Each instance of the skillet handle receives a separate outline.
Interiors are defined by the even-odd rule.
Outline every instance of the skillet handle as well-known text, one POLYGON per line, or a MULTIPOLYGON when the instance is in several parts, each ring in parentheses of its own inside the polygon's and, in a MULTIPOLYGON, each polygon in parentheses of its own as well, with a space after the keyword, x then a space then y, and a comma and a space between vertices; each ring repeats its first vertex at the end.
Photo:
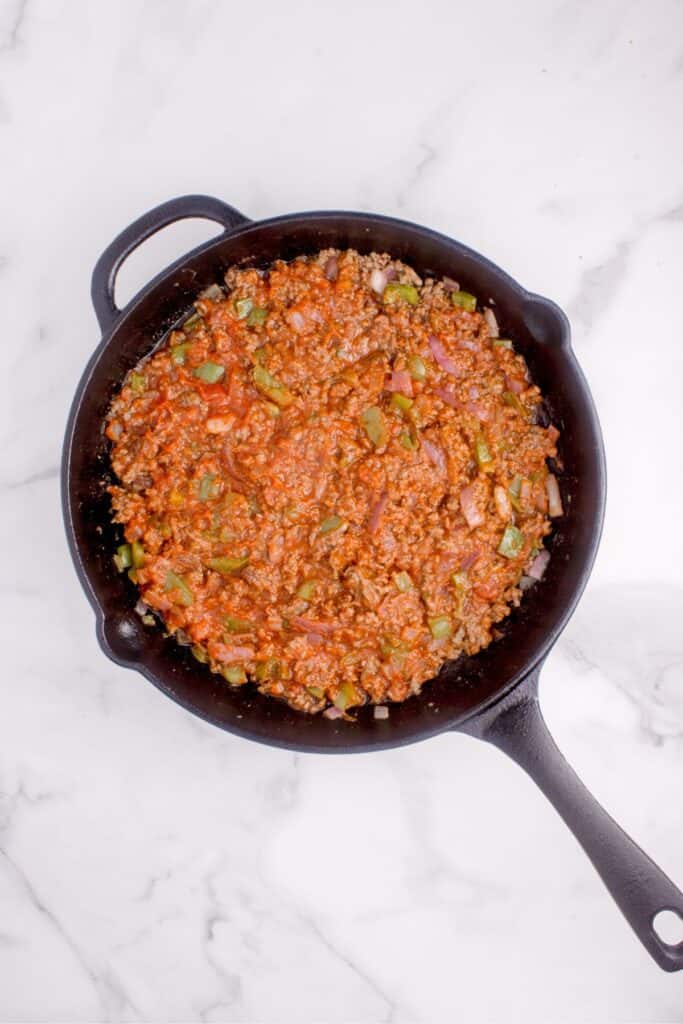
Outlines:
POLYGON ((661 911, 673 911, 683 922, 683 894, 661 870, 614 821, 588 791, 558 749, 544 721, 538 702, 538 686, 539 668, 504 699, 462 727, 464 731, 492 743, 518 763, 536 783, 557 810, 587 854, 619 907, 641 942, 659 966, 669 972, 683 969, 683 941, 675 945, 666 944, 657 934, 653 926, 654 917, 661 911))
POLYGON ((122 311, 115 304, 114 291, 117 273, 125 259, 144 241, 161 229, 182 219, 199 218, 217 221, 228 232, 241 225, 250 222, 247 217, 225 202, 209 196, 199 195, 186 195, 167 201, 142 215, 118 235, 101 255, 94 268, 91 284, 91 296, 98 322, 103 333, 109 330, 122 311))

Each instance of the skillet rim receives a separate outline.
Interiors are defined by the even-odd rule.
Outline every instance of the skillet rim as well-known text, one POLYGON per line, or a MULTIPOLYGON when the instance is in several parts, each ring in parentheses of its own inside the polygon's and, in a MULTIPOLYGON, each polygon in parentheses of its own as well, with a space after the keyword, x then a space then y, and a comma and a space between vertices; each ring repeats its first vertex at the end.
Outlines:
POLYGON ((116 664, 136 670, 164 694, 186 710, 220 729, 265 745, 299 752, 322 753, 367 753, 411 744, 451 730, 458 730, 505 698, 541 665, 569 621, 587 584, 597 553, 603 528, 606 496, 606 470, 604 445, 595 403, 571 344, 569 320, 562 309, 551 299, 526 289, 506 271, 474 249, 443 233, 413 222, 380 214, 338 210, 314 210, 282 214, 261 220, 247 219, 187 252, 163 269, 138 291, 107 327, 85 366, 77 386, 67 420, 62 451, 61 474, 61 504, 68 545, 77 575, 95 614, 97 639, 105 655, 116 664), (376 739, 354 743, 350 724, 330 721, 330 737, 352 740, 342 745, 295 742, 245 726, 236 715, 229 723, 204 711, 172 690, 141 659, 120 657, 113 649, 107 637, 107 616, 83 560, 81 549, 83 542, 74 524, 72 504, 71 471, 73 441, 83 400, 102 356, 128 319, 152 292, 195 259, 253 230, 318 221, 334 224, 341 219, 363 225, 370 235, 373 224, 402 229, 440 245, 445 245, 487 271, 518 297, 525 306, 541 306, 553 317, 558 335, 558 347, 583 395, 593 444, 591 453, 595 476, 595 500, 589 541, 582 550, 580 571, 575 585, 553 626, 547 629, 524 664, 494 693, 463 713, 450 712, 441 722, 435 718, 426 725, 419 722, 406 734, 391 737, 391 719, 376 721, 376 739))

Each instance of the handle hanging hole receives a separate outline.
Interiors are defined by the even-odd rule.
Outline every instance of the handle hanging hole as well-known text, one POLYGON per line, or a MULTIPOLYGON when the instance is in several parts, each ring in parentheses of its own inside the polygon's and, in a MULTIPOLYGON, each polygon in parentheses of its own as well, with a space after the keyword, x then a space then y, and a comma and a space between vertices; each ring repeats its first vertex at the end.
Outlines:
POLYGON ((197 217, 185 219, 167 226, 149 238, 127 257, 118 272, 115 285, 115 303, 120 310, 163 268, 168 266, 185 253, 221 233, 223 229, 221 225, 213 221, 197 217))
POLYGON ((675 910, 666 909, 657 913, 654 917, 652 923, 653 928, 660 941, 669 946, 675 947, 683 943, 683 914, 675 910))

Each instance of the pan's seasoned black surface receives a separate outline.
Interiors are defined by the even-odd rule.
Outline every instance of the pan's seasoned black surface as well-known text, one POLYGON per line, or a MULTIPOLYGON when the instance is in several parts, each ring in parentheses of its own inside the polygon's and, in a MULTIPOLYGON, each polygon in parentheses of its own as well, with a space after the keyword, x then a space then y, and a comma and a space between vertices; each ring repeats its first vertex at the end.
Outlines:
POLYGON ((66 530, 77 571, 96 614, 98 637, 105 653, 120 664, 137 669, 172 699, 214 724, 249 739, 300 751, 351 752, 379 750, 420 740, 450 729, 460 729, 494 742, 517 760, 544 790, 577 836, 638 936, 660 966, 667 970, 683 969, 683 944, 668 947, 655 933, 651 920, 662 909, 673 909, 683 917, 683 895, 591 798, 554 746, 537 707, 537 683, 540 666, 570 616, 588 578, 599 542, 605 498, 604 456, 599 426, 588 388, 571 349, 568 321, 554 303, 529 293, 482 256, 443 235, 415 225, 375 215, 330 212, 295 214, 253 223, 227 204, 200 195, 175 199, 146 214, 122 233, 104 253, 93 272, 93 301, 104 336, 82 376, 67 425, 62 469, 63 501, 66 530), (243 687, 233 691, 153 627, 145 627, 134 612, 135 588, 115 571, 111 555, 120 540, 111 522, 109 497, 102 483, 108 471, 108 450, 102 427, 111 398, 126 372, 186 314, 196 293, 221 278, 231 264, 261 265, 329 247, 388 252, 426 274, 455 277, 462 287, 493 304, 546 398, 552 418, 561 430, 561 457, 565 468, 560 480, 565 513, 550 538, 551 562, 542 583, 534 588, 507 622, 500 639, 478 655, 450 664, 418 696, 392 708, 389 720, 375 720, 372 707, 360 708, 354 724, 305 715, 243 687), (166 269, 121 312, 114 305, 113 288, 118 268, 131 250, 160 228, 185 217, 205 217, 221 223, 226 231, 166 269))

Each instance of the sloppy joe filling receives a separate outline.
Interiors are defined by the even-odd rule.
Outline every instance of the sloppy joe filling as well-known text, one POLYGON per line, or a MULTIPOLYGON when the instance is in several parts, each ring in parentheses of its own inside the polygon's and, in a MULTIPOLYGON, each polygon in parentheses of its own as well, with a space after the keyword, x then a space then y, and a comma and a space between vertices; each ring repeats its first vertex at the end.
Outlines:
POLYGON ((117 484, 110 488, 114 516, 126 536, 114 559, 139 588, 145 622, 163 621, 165 628, 232 687, 251 681, 265 694, 282 699, 301 711, 343 714, 364 703, 384 704, 414 695, 450 659, 479 651, 492 641, 495 627, 521 599, 520 581, 539 578, 548 559, 542 543, 562 505, 558 485, 545 460, 556 456, 557 429, 539 422, 541 396, 513 342, 501 337, 495 314, 451 280, 421 279, 411 268, 384 254, 327 250, 310 257, 274 263, 268 271, 233 268, 198 299, 188 320, 127 376, 105 423, 117 484))

